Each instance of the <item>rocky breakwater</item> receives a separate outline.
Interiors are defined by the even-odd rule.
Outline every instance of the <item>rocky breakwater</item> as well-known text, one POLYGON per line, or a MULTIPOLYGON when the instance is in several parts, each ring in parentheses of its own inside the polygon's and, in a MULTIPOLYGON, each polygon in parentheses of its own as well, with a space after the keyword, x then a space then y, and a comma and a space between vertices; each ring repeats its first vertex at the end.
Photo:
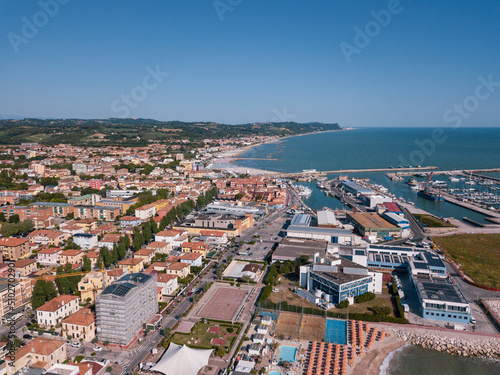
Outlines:
POLYGON ((397 337, 409 343, 423 347, 423 348, 436 350, 454 355, 458 355, 466 357, 479 357, 493 359, 500 359, 500 340, 492 337, 465 337, 461 335, 457 337, 451 337, 445 333, 441 335, 439 331, 430 332, 420 331, 411 331, 397 328, 399 329, 393 329, 393 334, 397 337))

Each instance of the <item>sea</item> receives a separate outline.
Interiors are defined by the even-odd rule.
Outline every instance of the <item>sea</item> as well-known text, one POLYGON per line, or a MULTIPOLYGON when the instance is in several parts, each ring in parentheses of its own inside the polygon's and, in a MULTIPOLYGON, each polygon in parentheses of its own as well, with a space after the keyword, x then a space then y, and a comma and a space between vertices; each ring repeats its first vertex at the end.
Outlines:
MULTIPOLYGON (((265 160, 239 160, 234 163, 243 167, 263 169, 282 172, 300 172, 307 169, 314 169, 321 171, 386 168, 402 166, 436 166, 442 170, 483 169, 500 168, 500 128, 361 128, 291 137, 255 147, 241 155, 242 158, 256 158, 265 160)), ((369 178, 371 182, 383 185, 392 193, 439 217, 468 218, 481 223, 489 223, 484 220, 484 215, 447 202, 433 202, 417 196, 417 191, 411 190, 406 181, 392 181, 386 177, 386 172, 361 172, 359 173, 339 173, 335 175, 327 175, 329 179, 336 177, 340 174, 358 178, 369 178)), ((317 188, 317 181, 302 184, 310 187, 314 192, 304 202, 314 209, 325 207, 342 209, 342 204, 337 199, 325 196, 323 192, 317 188)), ((445 180, 450 188, 465 188, 464 181, 450 183, 446 176, 433 176, 432 180, 445 180)), ((487 190, 492 188, 475 185, 474 189, 487 190)), ((500 173, 487 173, 491 175, 500 178, 500 173)), ((416 179, 425 183, 425 178, 416 179)))
MULTIPOLYGON (((255 147, 242 155, 243 158, 257 158, 265 160, 239 160, 235 162, 238 166, 284 172, 300 172, 306 169, 315 169, 319 171, 384 168, 403 166, 437 166, 442 170, 487 169, 500 167, 500 128, 360 128, 290 137, 255 147)), ((392 353, 383 364, 380 373, 385 375, 460 374, 484 375, 489 374, 500 374, 500 363, 479 359, 470 359, 408 345, 392 353)), ((419 207, 438 216, 460 218, 467 217, 478 222, 487 223, 482 214, 445 202, 434 202, 421 198, 403 181, 391 181, 385 176, 385 172, 362 172, 358 173, 338 173, 350 177, 369 178, 371 182, 383 185, 393 194, 413 202, 419 207)), ((304 202, 314 209, 325 207, 342 209, 342 203, 334 198, 325 196, 322 190, 317 187, 317 181, 309 183, 300 183, 311 188, 313 192, 304 202)), ((447 181, 450 187, 464 188, 464 182, 451 183, 447 181)), ((447 180, 446 176, 437 176, 432 179, 447 180)), ((500 178, 500 173, 488 173, 489 175, 500 178)), ((327 175, 329 180, 339 175, 327 175)), ((474 185, 478 189, 484 188, 474 185)))

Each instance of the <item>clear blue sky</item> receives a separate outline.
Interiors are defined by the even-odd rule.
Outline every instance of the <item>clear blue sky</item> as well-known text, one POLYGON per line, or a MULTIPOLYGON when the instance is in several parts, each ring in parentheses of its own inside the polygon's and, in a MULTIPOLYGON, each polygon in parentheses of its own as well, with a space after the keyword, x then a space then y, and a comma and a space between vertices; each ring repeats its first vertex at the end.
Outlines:
MULTIPOLYGON (((142 117, 162 120, 213 121, 233 124, 288 119, 300 122, 314 121, 338 122, 343 126, 455 126, 459 115, 461 126, 500 126, 500 83, 476 92, 480 76, 500 82, 500 1, 475 2, 459 0, 432 1, 402 0, 395 7, 394 1, 312 0, 218 0, 196 1, 64 0, 57 11, 50 7, 50 16, 37 1, 0 0, 0 114, 33 117, 76 118, 142 117), (379 26, 372 13, 390 9, 394 10, 387 25, 379 26), (368 46, 355 43, 356 27, 372 33, 368 46), (157 82, 148 77, 147 66, 170 74, 157 82), (346 59, 340 44, 359 48, 346 59), (468 109, 460 115, 452 105, 465 103, 468 109), (40 25, 35 32, 25 25, 25 20, 40 25), (124 101, 122 94, 129 95, 133 92, 137 100, 124 101), (448 110, 448 121, 442 118, 448 110)), ((50 3, 58 0, 41 0, 50 3)))

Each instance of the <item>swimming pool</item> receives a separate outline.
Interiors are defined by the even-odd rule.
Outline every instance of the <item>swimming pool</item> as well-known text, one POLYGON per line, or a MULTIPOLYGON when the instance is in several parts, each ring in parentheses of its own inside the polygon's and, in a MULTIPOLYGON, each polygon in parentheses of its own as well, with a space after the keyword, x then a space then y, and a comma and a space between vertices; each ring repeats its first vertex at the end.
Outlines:
POLYGON ((297 347, 291 346, 285 346, 285 345, 280 347, 280 349, 279 360, 282 361, 295 362, 297 347))
POLYGON ((347 330, 347 323, 343 320, 327 319, 325 333, 325 341, 331 343, 335 343, 343 345, 347 345, 347 336, 346 338, 347 330))
POLYGON ((272 371, 267 375, 282 375, 282 373, 278 371, 272 371))

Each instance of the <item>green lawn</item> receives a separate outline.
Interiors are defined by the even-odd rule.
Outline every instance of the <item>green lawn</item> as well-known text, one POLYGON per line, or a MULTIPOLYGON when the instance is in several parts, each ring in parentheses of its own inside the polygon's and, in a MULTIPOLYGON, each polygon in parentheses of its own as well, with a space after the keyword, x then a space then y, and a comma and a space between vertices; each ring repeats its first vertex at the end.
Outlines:
MULTIPOLYGON (((210 349, 214 346, 210 342, 212 338, 222 337, 227 333, 230 335, 237 335, 237 331, 241 328, 237 325, 231 326, 231 323, 216 323, 208 321, 207 324, 199 322, 194 326, 190 334, 175 333, 172 337, 170 341, 179 345, 183 345, 185 344, 191 347, 206 349, 210 349), (221 328, 220 334, 210 333, 207 332, 208 328, 219 324, 220 330, 221 328), (227 330, 231 328, 233 329, 232 333, 227 330)), ((232 336, 229 335, 223 347, 226 351, 230 350, 232 345, 235 340, 232 336)))
MULTIPOLYGON (((371 308, 376 306, 379 307, 389 307, 393 311, 393 306, 387 285, 384 283, 382 290, 382 294, 376 296, 373 300, 361 303, 357 303, 349 306, 349 313, 373 314, 373 310, 371 308)), ((347 313, 348 308, 342 309, 335 308, 329 311, 344 313, 347 313)), ((387 316, 395 316, 394 311, 387 316)))
POLYGON ((437 227, 454 227, 453 225, 431 215, 423 214, 414 214, 415 217, 423 226, 436 228, 437 227))
POLYGON ((455 235, 439 237, 433 237, 432 239, 446 255, 461 265, 463 271, 477 283, 484 286, 496 288, 500 288, 500 234, 459 234, 455 235))

